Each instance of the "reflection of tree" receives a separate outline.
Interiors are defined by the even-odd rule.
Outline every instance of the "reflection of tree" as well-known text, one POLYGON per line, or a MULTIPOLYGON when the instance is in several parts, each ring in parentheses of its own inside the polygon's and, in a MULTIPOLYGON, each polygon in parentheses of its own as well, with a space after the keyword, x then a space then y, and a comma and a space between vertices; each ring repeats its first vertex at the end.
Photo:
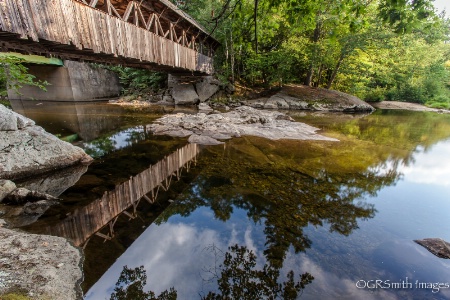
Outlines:
POLYGON ((296 282, 294 279, 294 273, 291 269, 287 275, 288 280, 282 283, 278 282, 280 274, 279 269, 266 264, 261 271, 256 269, 256 255, 245 247, 243 246, 234 245, 229 247, 229 251, 225 255, 224 264, 220 266, 221 270, 220 276, 217 280, 220 293, 210 292, 203 299, 211 300, 215 299, 219 300, 224 299, 246 299, 250 300, 257 299, 296 299, 299 294, 314 278, 311 274, 307 273, 300 275, 300 280, 296 282))
MULTIPOLYGON (((199 161, 202 172, 194 182, 192 189, 181 195, 177 203, 164 212, 160 222, 174 214, 187 216, 201 206, 211 207, 217 219, 225 221, 229 219, 235 207, 246 210, 249 218, 256 223, 263 222, 265 227, 266 243, 265 255, 273 266, 280 268, 291 245, 297 253, 310 247, 312 242, 304 232, 306 226, 327 226, 331 232, 348 235, 358 227, 358 221, 374 217, 376 211, 373 205, 360 200, 364 197, 376 194, 380 188, 393 184, 401 175, 393 168, 381 173, 375 166, 383 164, 376 155, 363 154, 370 159, 363 159, 359 157, 348 157, 344 168, 337 168, 333 163, 341 163, 338 158, 328 155, 334 150, 323 147, 318 149, 327 152, 322 154, 324 158, 328 159, 326 167, 317 168, 317 158, 308 159, 294 157, 302 154, 282 154, 275 157, 273 148, 266 152, 263 147, 265 142, 257 140, 258 145, 240 146, 224 154, 220 148, 206 149, 199 161), (262 156, 261 152, 271 154, 262 156), (270 162, 266 162, 270 156, 270 162)), ((229 149, 233 147, 232 140, 229 149)), ((354 149, 355 145, 349 144, 354 149)))
POLYGON ((110 152, 114 151, 116 146, 116 142, 108 136, 104 136, 104 137, 99 138, 84 145, 84 149, 88 155, 89 154, 92 157, 96 158, 101 157, 110 152))
MULTIPOLYGON (((287 273, 287 281, 279 283, 280 272, 279 269, 266 264, 261 271, 256 268, 256 255, 244 246, 236 245, 229 247, 229 251, 225 253, 225 258, 223 264, 214 272, 221 271, 216 277, 218 286, 220 293, 210 292, 205 296, 200 298, 205 300, 224 299, 242 299, 246 300, 263 299, 283 299, 288 300, 297 298, 306 285, 312 282, 314 278, 310 273, 304 273, 299 276, 299 281, 294 280, 295 275, 292 270, 287 273)), ((144 292, 147 278, 146 271, 143 266, 137 267, 133 269, 124 266, 110 299, 115 300, 172 300, 177 299, 177 291, 173 288, 162 292, 157 298, 153 291, 144 292)))
POLYGON ((138 267, 131 269, 126 266, 125 265, 117 282, 113 293, 109 299, 113 300, 172 300, 177 299, 177 292, 173 288, 168 291, 167 290, 163 292, 157 297, 155 295, 153 291, 144 292, 144 288, 146 284, 147 278, 146 272, 143 266, 138 267))

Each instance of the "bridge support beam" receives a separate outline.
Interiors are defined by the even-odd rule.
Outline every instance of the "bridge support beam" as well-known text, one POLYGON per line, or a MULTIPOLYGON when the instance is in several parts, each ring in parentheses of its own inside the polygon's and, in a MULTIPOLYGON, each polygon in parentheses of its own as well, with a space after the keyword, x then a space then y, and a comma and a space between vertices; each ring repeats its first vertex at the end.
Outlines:
POLYGON ((29 73, 35 76, 37 80, 47 81, 50 84, 46 87, 47 91, 31 86, 24 86, 17 92, 13 90, 8 90, 8 98, 12 100, 28 100, 51 101, 89 101, 107 99, 118 97, 121 89, 118 77, 115 73, 105 69, 95 67, 86 63, 65 60, 64 66, 38 65, 28 65, 29 73))

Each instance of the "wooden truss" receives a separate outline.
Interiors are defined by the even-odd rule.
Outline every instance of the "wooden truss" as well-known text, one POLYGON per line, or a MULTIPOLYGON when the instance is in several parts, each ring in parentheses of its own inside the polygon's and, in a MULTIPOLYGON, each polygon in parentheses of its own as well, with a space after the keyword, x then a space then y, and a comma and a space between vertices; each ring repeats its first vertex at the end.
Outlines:
POLYGON ((112 16, 116 17, 123 21, 133 24, 138 27, 143 28, 159 36, 163 37, 208 56, 212 56, 214 50, 218 45, 217 41, 213 40, 210 36, 194 25, 189 23, 183 16, 173 13, 172 9, 166 6, 157 5, 161 1, 133 1, 95 0, 76 0, 91 7, 107 13, 112 16))

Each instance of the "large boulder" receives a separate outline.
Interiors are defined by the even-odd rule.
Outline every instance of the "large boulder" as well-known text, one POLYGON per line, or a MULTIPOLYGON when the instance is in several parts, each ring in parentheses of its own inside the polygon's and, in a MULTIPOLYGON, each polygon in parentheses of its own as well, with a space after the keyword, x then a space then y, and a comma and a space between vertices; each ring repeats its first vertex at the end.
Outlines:
POLYGON ((196 91, 198 95, 200 102, 204 102, 209 99, 215 94, 219 91, 219 81, 211 76, 207 76, 200 82, 196 83, 196 91))
POLYGON ((0 132, 0 178, 7 179, 15 179, 33 176, 39 174, 80 163, 88 163, 93 159, 81 149, 59 139, 51 134, 47 133, 43 128, 35 125, 33 121, 14 112, 0 105, 0 124, 6 124, 15 120, 15 126, 3 126, 0 132))
POLYGON ((73 246, 64 238, 52 236, 30 234, 3 228, 0 221, 0 251, 1 255, 0 272, 0 295, 5 293, 12 289, 25 291, 34 299, 82 299, 82 293, 80 285, 83 275, 81 268, 82 260, 82 256, 81 251, 73 246))
POLYGON ((192 105, 197 104, 200 100, 198 95, 195 90, 194 86, 191 84, 178 84, 174 86, 173 85, 172 93, 172 97, 176 105, 192 105))
POLYGON ((243 103, 254 108, 279 109, 302 110, 327 111, 336 111, 353 113, 354 112, 371 112, 375 110, 372 106, 352 95, 337 91, 321 88, 317 88, 301 85, 295 85, 291 84, 285 86, 277 93, 269 98, 260 98, 252 100, 248 100, 243 103))
POLYGON ((260 110, 254 109, 250 107, 242 106, 232 111, 225 113, 218 112, 209 114, 202 112, 195 114, 186 114, 182 113, 167 115, 159 119, 153 124, 147 126, 147 128, 157 135, 162 135, 179 136, 179 131, 191 135, 188 140, 190 143, 194 143, 207 145, 220 144, 223 142, 217 140, 224 140, 234 137, 239 137, 244 135, 257 136, 274 140, 284 139, 338 141, 333 138, 326 137, 316 133, 319 129, 303 123, 296 122, 288 116, 278 111, 260 110))

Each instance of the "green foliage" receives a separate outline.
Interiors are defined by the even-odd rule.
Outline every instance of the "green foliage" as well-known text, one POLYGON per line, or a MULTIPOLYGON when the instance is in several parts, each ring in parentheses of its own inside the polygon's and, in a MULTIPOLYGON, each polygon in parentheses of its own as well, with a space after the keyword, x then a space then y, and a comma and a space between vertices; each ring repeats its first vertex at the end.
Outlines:
POLYGON ((49 84, 44 81, 36 81, 34 76, 28 73, 28 69, 23 65, 23 60, 20 59, 13 56, 7 56, 3 57, 0 57, 0 97, 5 97, 7 89, 11 89, 17 91, 25 85, 35 86, 44 90, 46 90, 45 86, 49 84))
POLYGON ((138 69, 126 67, 118 66, 107 66, 108 69, 117 73, 119 77, 122 88, 122 93, 125 95, 139 95, 150 94, 155 91, 165 86, 167 79, 167 74, 165 73, 157 72, 145 69, 138 69))
POLYGON ((368 91, 365 95, 364 100, 370 102, 379 102, 385 100, 385 96, 386 90, 383 88, 376 87, 375 89, 372 89, 368 91))
POLYGON ((450 44, 445 44, 450 34, 449 21, 442 15, 436 15, 431 0, 412 1, 382 0, 378 1, 352 0, 337 1, 327 0, 269 0, 265 1, 243 0, 210 1, 202 0, 179 1, 185 9, 210 30, 214 30, 215 37, 221 41, 222 47, 215 55, 216 70, 225 77, 231 76, 249 85, 269 86, 292 82, 303 82, 309 85, 338 89, 371 101, 387 99, 425 103, 441 103, 450 93, 448 72, 443 65, 450 58, 450 44))

